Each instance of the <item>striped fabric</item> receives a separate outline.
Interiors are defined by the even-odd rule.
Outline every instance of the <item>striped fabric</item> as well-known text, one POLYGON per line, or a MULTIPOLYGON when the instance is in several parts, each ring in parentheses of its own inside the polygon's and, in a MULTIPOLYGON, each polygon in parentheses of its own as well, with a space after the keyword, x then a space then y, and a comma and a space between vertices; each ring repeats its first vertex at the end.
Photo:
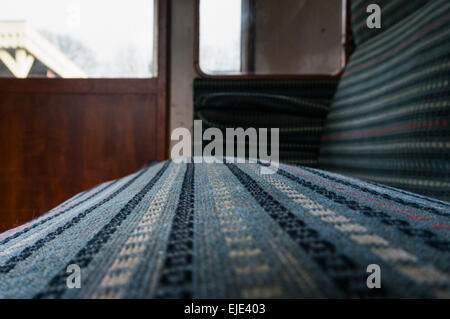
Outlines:
POLYGON ((407 17, 411 14, 418 11, 426 4, 435 0, 351 0, 350 4, 351 6, 351 22, 353 35, 355 44, 359 45, 377 35, 396 25, 398 23, 403 23, 403 19, 407 17), (367 27, 367 19, 372 12, 367 12, 367 7, 371 4, 378 4, 381 10, 381 28, 375 28, 371 29, 367 27))
POLYGON ((275 174, 260 175, 260 164, 177 164, 170 162, 154 163, 134 174, 99 186, 77 196, 41 217, 21 227, 0 235, 0 298, 209 298, 362 297, 450 297, 450 203, 315 169, 282 165, 275 174), (366 284, 369 264, 381 266, 381 289, 369 289, 366 284), (81 268, 81 289, 67 289, 68 266, 74 264, 81 268))
POLYGON ((216 127, 222 130, 225 137, 225 128, 247 127, 264 128, 280 127, 280 160, 287 163, 311 166, 316 166, 317 162, 321 135, 324 124, 324 119, 329 110, 329 106, 337 85, 337 80, 314 81, 310 80, 220 80, 196 79, 194 83, 194 118, 202 120, 204 130, 210 127, 216 127))
MULTIPOLYGON (((446 200, 450 200, 450 88, 449 84, 450 64, 450 2, 446 0, 431 1, 386 30, 357 46, 339 84, 328 116, 320 150, 319 167, 324 169, 381 183, 446 200)), ((388 10, 408 4, 407 8, 415 8, 421 1, 388 1, 382 8, 383 24, 389 24, 388 10)), ((356 1, 352 7, 363 5, 356 1)))

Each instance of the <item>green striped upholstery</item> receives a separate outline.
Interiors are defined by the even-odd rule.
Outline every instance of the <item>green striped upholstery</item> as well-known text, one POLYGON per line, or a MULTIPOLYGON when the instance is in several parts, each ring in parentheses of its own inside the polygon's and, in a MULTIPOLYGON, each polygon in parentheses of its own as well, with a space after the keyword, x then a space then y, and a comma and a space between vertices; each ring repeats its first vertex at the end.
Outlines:
MULTIPOLYGON (((327 119, 320 150, 319 167, 325 169, 405 189, 449 201, 450 173, 450 104, 449 76, 450 72, 450 2, 446 0, 429 1, 418 9, 419 1, 382 1, 382 25, 387 27, 392 21, 392 25, 377 36, 370 37, 368 29, 362 30, 356 18, 352 19, 358 45, 348 64, 340 82, 327 119), (402 14, 395 15, 391 10, 401 8, 402 14), (404 18, 394 24, 394 18, 404 18), (413 8, 415 12, 406 16, 413 8)), ((362 5, 362 1, 354 1, 352 5, 353 13, 362 5)))
POLYGON ((225 80, 196 79, 194 83, 194 118, 202 120, 204 130, 210 127, 217 127, 225 133, 225 128, 243 127, 268 128, 276 127, 280 129, 280 160, 286 163, 311 166, 317 166, 317 162, 321 135, 326 115, 337 85, 337 80, 316 81, 307 80, 225 80))
POLYGON ((351 21, 353 34, 356 45, 358 45, 382 32, 400 22, 403 23, 403 19, 418 10, 431 0, 351 0, 351 21), (367 7, 371 4, 376 4, 380 6, 381 10, 381 28, 379 29, 375 28, 371 29, 368 28, 366 23, 368 18, 371 13, 367 11, 367 7))

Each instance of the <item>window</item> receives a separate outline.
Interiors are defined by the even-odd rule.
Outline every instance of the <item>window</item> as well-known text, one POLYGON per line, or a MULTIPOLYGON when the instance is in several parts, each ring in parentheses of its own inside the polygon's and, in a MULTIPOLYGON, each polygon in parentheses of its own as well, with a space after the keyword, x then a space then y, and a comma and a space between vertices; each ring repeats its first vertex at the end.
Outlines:
POLYGON ((0 14, 0 77, 9 77, 26 78, 35 77, 58 78, 146 78, 154 76, 156 69, 154 37, 154 0, 128 0, 124 1, 98 0, 15 0, 2 3, 0 14))
POLYGON ((198 67, 202 73, 209 75, 331 75, 339 73, 345 65, 345 54, 344 45, 346 22, 346 1, 314 0, 285 0, 281 1, 265 0, 198 0, 199 7, 198 52, 198 67))

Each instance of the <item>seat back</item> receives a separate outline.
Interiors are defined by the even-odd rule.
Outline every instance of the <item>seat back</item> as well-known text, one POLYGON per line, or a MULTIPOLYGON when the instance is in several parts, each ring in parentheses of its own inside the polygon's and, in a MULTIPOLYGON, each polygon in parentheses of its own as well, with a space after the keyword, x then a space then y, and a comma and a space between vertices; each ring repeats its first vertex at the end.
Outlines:
POLYGON ((446 0, 419 1, 399 0, 380 1, 368 0, 351 3, 352 27, 356 46, 339 84, 327 118, 320 148, 319 167, 325 169, 389 185, 446 200, 450 200, 450 113, 450 2, 446 0), (378 3, 381 8, 381 29, 369 29, 365 22, 368 15, 365 8, 372 3, 378 3))
MULTIPOLYGON (((317 167, 321 135, 325 118, 329 110, 330 104, 335 92, 338 80, 334 79, 326 80, 317 80, 253 79, 249 80, 223 79, 195 79, 194 84, 194 119, 203 121, 203 130, 213 127, 220 129, 225 138, 226 128, 279 128, 279 158, 282 162, 291 164, 317 167)), ((204 141, 204 147, 210 141, 204 141)))

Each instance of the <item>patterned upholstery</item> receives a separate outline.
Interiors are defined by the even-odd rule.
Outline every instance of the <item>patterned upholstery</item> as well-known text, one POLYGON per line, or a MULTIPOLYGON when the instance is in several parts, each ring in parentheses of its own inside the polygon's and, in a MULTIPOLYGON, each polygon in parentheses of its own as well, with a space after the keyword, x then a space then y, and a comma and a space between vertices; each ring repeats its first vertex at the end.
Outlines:
MULTIPOLYGON (((450 2, 445 0, 431 1, 412 14, 385 30, 378 36, 374 36, 356 47, 339 84, 328 116, 320 150, 319 167, 344 174, 370 180, 446 200, 450 200, 450 88, 449 84, 450 64, 450 2)), ((390 1, 382 7, 383 25, 388 23, 388 7, 392 9, 404 5, 404 1, 390 1)), ((356 28, 356 36, 360 42, 369 35, 359 34, 356 28)), ((407 8, 414 8, 420 1, 406 1, 412 5, 407 8)), ((356 2, 354 8, 361 5, 356 2)))
POLYGON ((113 182, 105 183, 75 197, 34 221, 0 235, 0 298, 182 298, 205 298, 366 297, 450 297, 450 251, 449 230, 450 204, 410 193, 315 169, 282 165, 276 174, 260 175, 260 166, 256 164, 179 164, 163 162, 151 165, 134 174, 113 182), (382 271, 381 289, 369 289, 366 285, 368 264, 378 264, 382 271), (66 284, 69 274, 65 271, 72 263, 81 267, 81 289, 68 289, 66 284))
POLYGON ((420 10, 426 3, 432 2, 435 0, 353 0, 350 2, 351 8, 351 22, 353 35, 355 44, 359 45, 371 38, 383 32, 399 23, 403 23, 403 19, 407 17, 411 14, 420 10), (378 28, 369 29, 366 24, 369 14, 366 10, 370 4, 378 4, 381 10, 381 28, 377 29, 378 28))
POLYGON ((286 163, 311 166, 317 166, 320 139, 324 123, 324 119, 329 110, 329 106, 337 85, 337 80, 316 81, 307 80, 217 80, 196 79, 194 83, 194 118, 203 120, 203 130, 211 127, 216 127, 224 130, 228 127, 244 127, 267 128, 276 127, 280 128, 280 160, 286 163))

